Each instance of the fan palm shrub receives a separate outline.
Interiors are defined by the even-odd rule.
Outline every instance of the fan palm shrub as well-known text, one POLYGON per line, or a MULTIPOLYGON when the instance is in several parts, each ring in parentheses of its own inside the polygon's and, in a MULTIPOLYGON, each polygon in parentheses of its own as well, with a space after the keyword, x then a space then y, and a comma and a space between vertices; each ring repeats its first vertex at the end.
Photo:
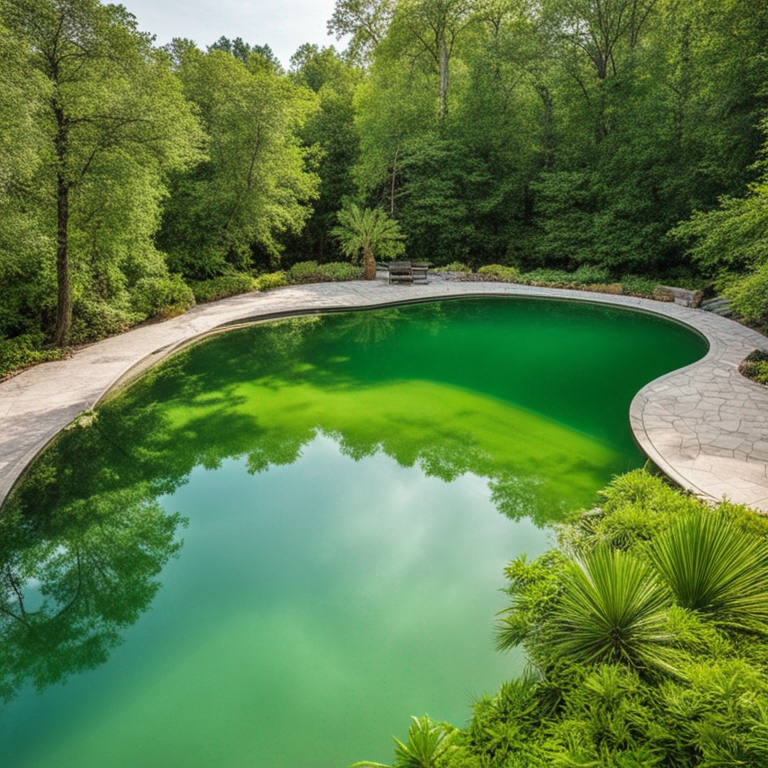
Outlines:
POLYGON ((605 546, 599 546, 579 559, 574 561, 561 596, 553 611, 550 641, 554 652, 578 664, 625 663, 640 671, 653 670, 674 673, 674 650, 670 647, 674 638, 668 629, 669 596, 650 566, 621 550, 613 550, 605 546))
POLYGON ((455 729, 451 726, 432 720, 427 714, 422 717, 412 717, 413 721, 408 732, 408 742, 404 743, 398 739, 393 737, 396 744, 395 751, 395 760, 391 766, 379 763, 364 761, 353 764, 350 768, 435 768, 451 744, 455 729))
POLYGON ((342 252, 349 257, 358 258, 362 251, 364 267, 364 279, 375 280, 376 272, 375 254, 381 257, 393 258, 403 253, 404 248, 403 241, 404 237, 397 222, 393 220, 381 209, 360 209, 356 204, 350 204, 338 213, 338 226, 329 233, 339 241, 342 252))
POLYGON ((676 602, 683 607, 709 615, 720 623, 742 629, 768 629, 768 547, 765 542, 740 529, 716 513, 702 511, 697 514, 689 514, 672 523, 667 530, 655 539, 650 549, 650 556, 657 570, 672 591, 676 602))

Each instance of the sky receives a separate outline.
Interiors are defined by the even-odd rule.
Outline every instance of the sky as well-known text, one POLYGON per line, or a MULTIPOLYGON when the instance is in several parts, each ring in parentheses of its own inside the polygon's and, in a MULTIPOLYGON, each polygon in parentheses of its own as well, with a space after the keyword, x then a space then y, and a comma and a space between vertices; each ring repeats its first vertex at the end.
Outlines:
POLYGON ((327 21, 332 16, 335 0, 110 0, 125 6, 137 19, 139 29, 156 35, 158 45, 164 45, 175 37, 192 38, 203 50, 223 35, 231 39, 241 37, 249 44, 268 44, 284 66, 288 66, 290 58, 301 44, 308 42, 324 46, 333 44, 340 48, 345 48, 344 40, 339 45, 334 37, 327 34, 327 21))

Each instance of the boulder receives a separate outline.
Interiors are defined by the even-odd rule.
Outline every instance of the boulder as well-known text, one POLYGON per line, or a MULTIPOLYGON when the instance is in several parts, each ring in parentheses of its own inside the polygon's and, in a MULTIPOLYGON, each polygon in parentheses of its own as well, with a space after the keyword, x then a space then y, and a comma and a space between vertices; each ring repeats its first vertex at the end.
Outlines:
POLYGON ((701 291, 692 291, 676 287, 657 285, 654 290, 654 299, 661 301, 673 302, 682 306, 691 307, 698 307, 701 302, 702 295, 701 291))

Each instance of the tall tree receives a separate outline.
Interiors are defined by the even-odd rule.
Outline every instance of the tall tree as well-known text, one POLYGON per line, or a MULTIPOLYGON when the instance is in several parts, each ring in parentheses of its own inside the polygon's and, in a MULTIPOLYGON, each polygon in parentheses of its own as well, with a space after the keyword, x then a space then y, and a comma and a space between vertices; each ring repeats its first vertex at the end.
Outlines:
POLYGON ((140 165, 164 169, 185 166, 196 154, 197 124, 163 56, 152 49, 150 36, 138 32, 134 18, 121 6, 103 6, 96 0, 21 0, 3 5, 0 19, 22 39, 32 53, 32 65, 48 80, 50 91, 44 120, 54 159, 53 198, 55 202, 57 297, 55 340, 59 346, 67 343, 72 322, 71 233, 73 210, 78 204, 76 196, 93 177, 100 177, 105 186, 121 156, 136 158, 140 165))
POLYGON ((450 63, 455 51, 457 39, 475 18, 473 14, 477 4, 474 0, 400 0, 395 9, 389 35, 389 41, 401 55, 405 56, 414 64, 425 58, 438 79, 438 117, 443 121, 448 113, 448 102, 450 63))
POLYGON ((31 309, 52 286, 46 278, 46 258, 53 244, 53 233, 47 234, 40 214, 41 192, 37 179, 44 165, 46 145, 46 134, 43 123, 44 105, 49 95, 48 81, 31 67, 31 54, 18 38, 0 24, 0 112, 2 119, 0 130, 0 286, 0 339, 36 331, 31 309))
POLYGON ((188 98, 198 107, 207 136, 209 159, 174 178, 158 242, 169 253, 171 266, 196 279, 236 269, 249 269, 254 251, 261 251, 268 259, 277 260, 282 250, 281 235, 301 230, 310 212, 310 201, 317 195, 318 177, 307 169, 308 154, 297 136, 311 114, 318 108, 315 94, 271 69, 264 69, 254 56, 246 65, 232 56, 217 50, 204 54, 188 41, 176 40, 172 46, 178 74, 188 98))
POLYGON ((282 68, 279 61, 273 52, 269 45, 248 44, 240 37, 231 40, 225 36, 221 36, 218 40, 207 48, 208 52, 217 51, 228 53, 240 60, 243 64, 248 65, 249 61, 253 55, 261 57, 267 65, 271 66, 275 71, 281 71, 282 68))
POLYGON ((374 48, 381 43, 386 35, 396 0, 336 0, 334 12, 328 23, 328 33, 335 35, 337 40, 350 35, 347 51, 352 58, 365 60, 370 57, 374 48))
POLYGON ((362 70, 346 61, 332 47, 322 48, 308 44, 300 47, 291 60, 290 76, 297 82, 309 88, 317 94, 320 108, 309 119, 300 134, 308 150, 316 153, 316 170, 320 178, 319 194, 305 227, 299 236, 288 240, 286 252, 297 259, 308 257, 322 261, 334 260, 340 253, 328 235, 336 220, 336 215, 346 199, 353 199, 357 192, 352 173, 353 166, 359 155, 359 136, 355 126, 354 94, 363 76, 362 70))

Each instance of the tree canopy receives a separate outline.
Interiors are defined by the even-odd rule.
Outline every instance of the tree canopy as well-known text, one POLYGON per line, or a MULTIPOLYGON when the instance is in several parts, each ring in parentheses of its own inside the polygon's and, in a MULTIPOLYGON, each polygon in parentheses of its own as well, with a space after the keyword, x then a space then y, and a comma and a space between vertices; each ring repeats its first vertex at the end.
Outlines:
POLYGON ((754 297, 762 291, 761 157, 766 128, 768 9, 736 0, 707 4, 692 0, 338 0, 327 26, 348 48, 302 44, 284 69, 266 41, 248 42, 233 29, 205 50, 181 38, 160 50, 126 10, 94 0, 17 0, 0 8, 0 255, 0 350, 99 338, 159 312, 182 311, 193 299, 187 284, 225 278, 246 286, 256 273, 303 261, 332 262, 341 257, 340 242, 329 235, 347 205, 384 210, 401 226, 409 257, 440 263, 500 264, 520 270, 598 268, 615 280, 642 278, 731 292, 737 304, 759 319, 754 297))

